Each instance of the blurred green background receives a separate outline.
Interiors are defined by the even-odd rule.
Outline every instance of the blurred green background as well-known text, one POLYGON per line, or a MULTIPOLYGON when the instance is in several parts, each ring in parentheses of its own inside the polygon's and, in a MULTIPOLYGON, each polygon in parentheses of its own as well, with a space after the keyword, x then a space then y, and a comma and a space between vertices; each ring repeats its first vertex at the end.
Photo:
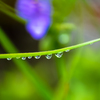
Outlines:
MULTIPOLYGON (((48 60, 43 56, 42 55, 41 59, 37 60, 34 58, 30 59, 32 60, 27 59, 24 61, 19 60, 15 59, 10 61, 8 61, 5 59, 0 59, 0 100, 100 100, 100 44, 99 42, 94 44, 79 48, 66 53, 64 53, 62 58, 57 58, 53 55, 52 59, 48 60), (24 74, 23 68, 28 65, 26 64, 27 62, 29 66, 34 71, 39 78, 41 80, 49 87, 53 94, 49 96, 45 96, 41 91, 45 91, 40 82, 35 83, 35 80, 33 83, 31 78, 29 78, 28 73, 26 76, 26 74, 28 70, 24 74), (21 70, 20 66, 24 66, 21 70)), ((25 25, 20 21, 19 21, 14 17, 18 16, 12 17, 9 14, 11 12, 15 15, 15 12, 13 12, 9 9, 3 4, 1 2, 1 6, 2 5, 0 9, 5 9, 8 13, 8 14, 0 11, 0 26, 1 28, 7 36, 7 38, 11 41, 14 46, 8 46, 9 44, 4 36, 3 39, 0 33, 0 52, 1 54, 5 53, 26 52, 34 52, 39 51, 52 50, 73 45, 83 42, 98 38, 100 37, 100 0, 52 0, 53 11, 52 20, 52 24, 48 32, 44 38, 38 41, 34 40, 27 31, 26 32, 25 25), (4 44, 3 42, 5 42, 5 46, 4 44), (15 49, 17 48, 18 50, 15 49)), ((3 2, 13 8, 15 8, 15 6, 16 0, 2 0, 3 2)), ((39 79, 35 78, 36 82, 39 79)), ((49 94, 48 90, 47 92, 46 90, 47 94, 49 94)), ((32 76, 35 77, 35 74, 32 76)), ((1 29, 0 32, 1 34, 1 29)))

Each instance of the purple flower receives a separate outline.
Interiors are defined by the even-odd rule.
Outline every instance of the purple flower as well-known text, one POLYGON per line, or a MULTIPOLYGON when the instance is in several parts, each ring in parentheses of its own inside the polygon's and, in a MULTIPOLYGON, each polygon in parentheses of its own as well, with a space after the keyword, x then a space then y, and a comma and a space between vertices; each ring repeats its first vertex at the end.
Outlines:
POLYGON ((27 20, 26 28, 29 33, 30 33, 33 38, 37 40, 42 38, 46 33, 50 25, 51 21, 51 17, 52 9, 51 5, 50 0, 17 0, 16 7, 16 8, 18 11, 17 13, 18 15, 26 20, 27 20))

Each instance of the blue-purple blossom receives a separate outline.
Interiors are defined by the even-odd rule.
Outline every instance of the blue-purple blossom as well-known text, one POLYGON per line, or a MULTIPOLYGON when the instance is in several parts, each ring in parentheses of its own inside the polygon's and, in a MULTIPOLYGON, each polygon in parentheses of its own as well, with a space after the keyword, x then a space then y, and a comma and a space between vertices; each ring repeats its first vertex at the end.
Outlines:
POLYGON ((24 18, 27 22, 26 27, 27 31, 30 33, 33 38, 37 40, 40 39, 46 34, 51 22, 51 16, 52 10, 50 9, 52 9, 51 5, 50 0, 17 0, 16 7, 16 8, 18 11, 18 13, 17 13, 20 17, 24 18))

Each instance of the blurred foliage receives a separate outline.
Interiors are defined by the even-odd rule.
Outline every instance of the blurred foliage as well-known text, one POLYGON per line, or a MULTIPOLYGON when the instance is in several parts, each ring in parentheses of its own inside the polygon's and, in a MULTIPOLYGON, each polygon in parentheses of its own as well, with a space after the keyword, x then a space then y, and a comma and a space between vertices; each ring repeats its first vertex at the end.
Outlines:
MULTIPOLYGON (((44 91, 42 95, 41 96, 41 92, 43 89, 42 85, 43 86, 45 87, 44 83, 48 84, 48 85, 47 86, 47 94, 50 92, 48 88, 49 84, 51 91, 52 89, 53 96, 52 94, 50 98, 53 100, 100 100, 100 60, 100 48, 99 43, 95 43, 95 44, 89 46, 83 47, 80 49, 73 50, 67 53, 64 53, 63 57, 60 59, 54 57, 50 60, 44 59, 44 57, 38 60, 33 59, 24 61, 19 61, 15 59, 14 60, 14 64, 13 61, 0 60, 0 100, 42 100, 46 99, 47 100, 47 95, 45 98, 44 91), (33 79, 36 81, 35 75, 40 77, 37 78, 44 81, 43 82, 41 86, 41 81, 37 81, 39 82, 34 84, 33 79), (29 78, 31 72, 31 75, 33 71, 33 75, 32 78, 29 78), (32 70, 26 74, 28 72, 26 71, 32 70), (23 69, 27 72, 25 73, 23 69), (23 67, 20 67, 20 65, 23 66, 23 67), (24 69, 24 66, 25 68, 29 70, 24 69), (19 68, 20 70, 17 69, 19 68)), ((25 21, 21 19, 17 16, 15 15, 15 11, 12 11, 11 9, 14 8, 16 0, 1 0, 7 4, 7 5, 3 4, 0 2, 0 16, 0 26, 5 32, 8 37, 16 46, 19 50, 21 52, 27 52, 41 50, 41 51, 55 49, 67 46, 72 45, 85 41, 93 39, 100 37, 100 1, 98 0, 52 0, 53 9, 52 22, 51 26, 47 34, 44 38, 39 41, 35 41, 26 31, 24 28, 24 25, 25 21), (10 9, 9 6, 12 8, 10 9)), ((5 46, 1 44, 1 39, 0 42, 0 53, 13 52, 15 52, 10 49, 14 47, 15 46, 11 46, 11 42, 9 45, 5 38, 4 39, 6 48, 5 46)))

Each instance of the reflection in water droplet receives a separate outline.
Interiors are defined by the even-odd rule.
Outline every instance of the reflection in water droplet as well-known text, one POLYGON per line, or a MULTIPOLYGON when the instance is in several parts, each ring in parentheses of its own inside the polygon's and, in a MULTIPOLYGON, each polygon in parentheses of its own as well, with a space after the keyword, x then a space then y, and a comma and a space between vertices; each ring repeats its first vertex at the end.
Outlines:
POLYGON ((32 57, 33 56, 29 56, 28 59, 31 59, 32 57))
POLYGON ((11 60, 13 58, 7 58, 7 60, 11 60))
POLYGON ((48 54, 50 55, 46 55, 47 60, 48 59, 51 59, 52 58, 52 54, 48 54))
POLYGON ((35 56, 35 59, 40 59, 41 56, 35 56))
POLYGON ((69 52, 71 50, 67 50, 64 52, 69 52))
POLYGON ((54 55, 58 58, 61 58, 63 54, 63 52, 60 52, 54 55))
POLYGON ((22 60, 26 60, 26 57, 22 57, 22 60))
POLYGON ((16 57, 16 59, 20 59, 20 57, 16 57))

